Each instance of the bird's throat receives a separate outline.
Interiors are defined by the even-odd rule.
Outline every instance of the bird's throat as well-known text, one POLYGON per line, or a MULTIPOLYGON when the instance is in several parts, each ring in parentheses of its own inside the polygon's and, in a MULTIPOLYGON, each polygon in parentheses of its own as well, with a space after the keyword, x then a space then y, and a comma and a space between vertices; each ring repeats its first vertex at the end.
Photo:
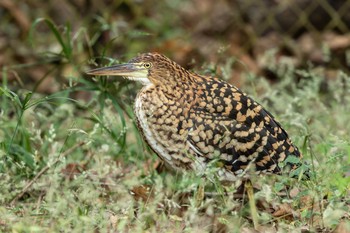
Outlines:
POLYGON ((147 86, 152 84, 152 83, 148 78, 144 77, 136 77, 130 76, 125 78, 133 81, 135 81, 140 82, 143 86, 147 86))

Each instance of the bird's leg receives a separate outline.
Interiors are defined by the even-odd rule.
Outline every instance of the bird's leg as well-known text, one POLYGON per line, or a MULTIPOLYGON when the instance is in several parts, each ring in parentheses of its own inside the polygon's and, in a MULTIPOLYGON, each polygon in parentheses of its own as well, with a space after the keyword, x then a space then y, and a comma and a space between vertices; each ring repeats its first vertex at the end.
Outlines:
POLYGON ((250 212, 252 219, 255 231, 256 229, 257 231, 259 226, 258 219, 258 214, 256 205, 254 197, 254 191, 253 186, 250 180, 247 180, 245 183, 245 189, 247 193, 250 210, 250 212))

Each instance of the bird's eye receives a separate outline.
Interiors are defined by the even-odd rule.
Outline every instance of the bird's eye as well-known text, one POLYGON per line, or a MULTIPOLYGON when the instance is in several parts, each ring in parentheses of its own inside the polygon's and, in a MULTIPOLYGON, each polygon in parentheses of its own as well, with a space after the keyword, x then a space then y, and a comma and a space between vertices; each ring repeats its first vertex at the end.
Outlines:
POLYGON ((151 66, 151 63, 147 63, 149 62, 143 64, 143 66, 147 69, 151 68, 152 64, 151 66))

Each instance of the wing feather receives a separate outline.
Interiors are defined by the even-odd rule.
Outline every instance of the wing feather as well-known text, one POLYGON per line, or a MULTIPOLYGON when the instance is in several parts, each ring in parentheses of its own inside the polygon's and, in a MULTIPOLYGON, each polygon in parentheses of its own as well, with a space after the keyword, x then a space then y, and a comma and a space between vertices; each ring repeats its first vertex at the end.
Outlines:
POLYGON ((297 148, 293 146, 286 132, 270 113, 265 110, 262 106, 233 86, 229 84, 214 80, 210 83, 203 84, 203 89, 197 97, 197 102, 192 106, 189 119, 191 127, 188 132, 188 136, 187 140, 191 147, 198 156, 203 156, 209 160, 216 158, 221 161, 234 172, 240 172, 246 169, 251 162, 255 163, 256 170, 277 173, 281 172, 278 163, 282 161, 290 154, 300 157, 300 154, 297 148))

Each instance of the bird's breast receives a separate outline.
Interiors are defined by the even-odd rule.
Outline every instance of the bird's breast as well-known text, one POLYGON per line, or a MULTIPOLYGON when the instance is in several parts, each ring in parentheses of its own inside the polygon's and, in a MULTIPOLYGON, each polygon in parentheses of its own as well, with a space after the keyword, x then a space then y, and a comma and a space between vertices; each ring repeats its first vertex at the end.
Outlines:
POLYGON ((188 146, 186 142, 187 133, 185 129, 185 119, 183 107, 179 101, 169 98, 162 92, 156 89, 152 84, 143 88, 136 98, 134 108, 139 128, 145 140, 158 156, 174 168, 185 166, 192 161, 188 157, 184 156, 184 151, 188 151, 188 146))

